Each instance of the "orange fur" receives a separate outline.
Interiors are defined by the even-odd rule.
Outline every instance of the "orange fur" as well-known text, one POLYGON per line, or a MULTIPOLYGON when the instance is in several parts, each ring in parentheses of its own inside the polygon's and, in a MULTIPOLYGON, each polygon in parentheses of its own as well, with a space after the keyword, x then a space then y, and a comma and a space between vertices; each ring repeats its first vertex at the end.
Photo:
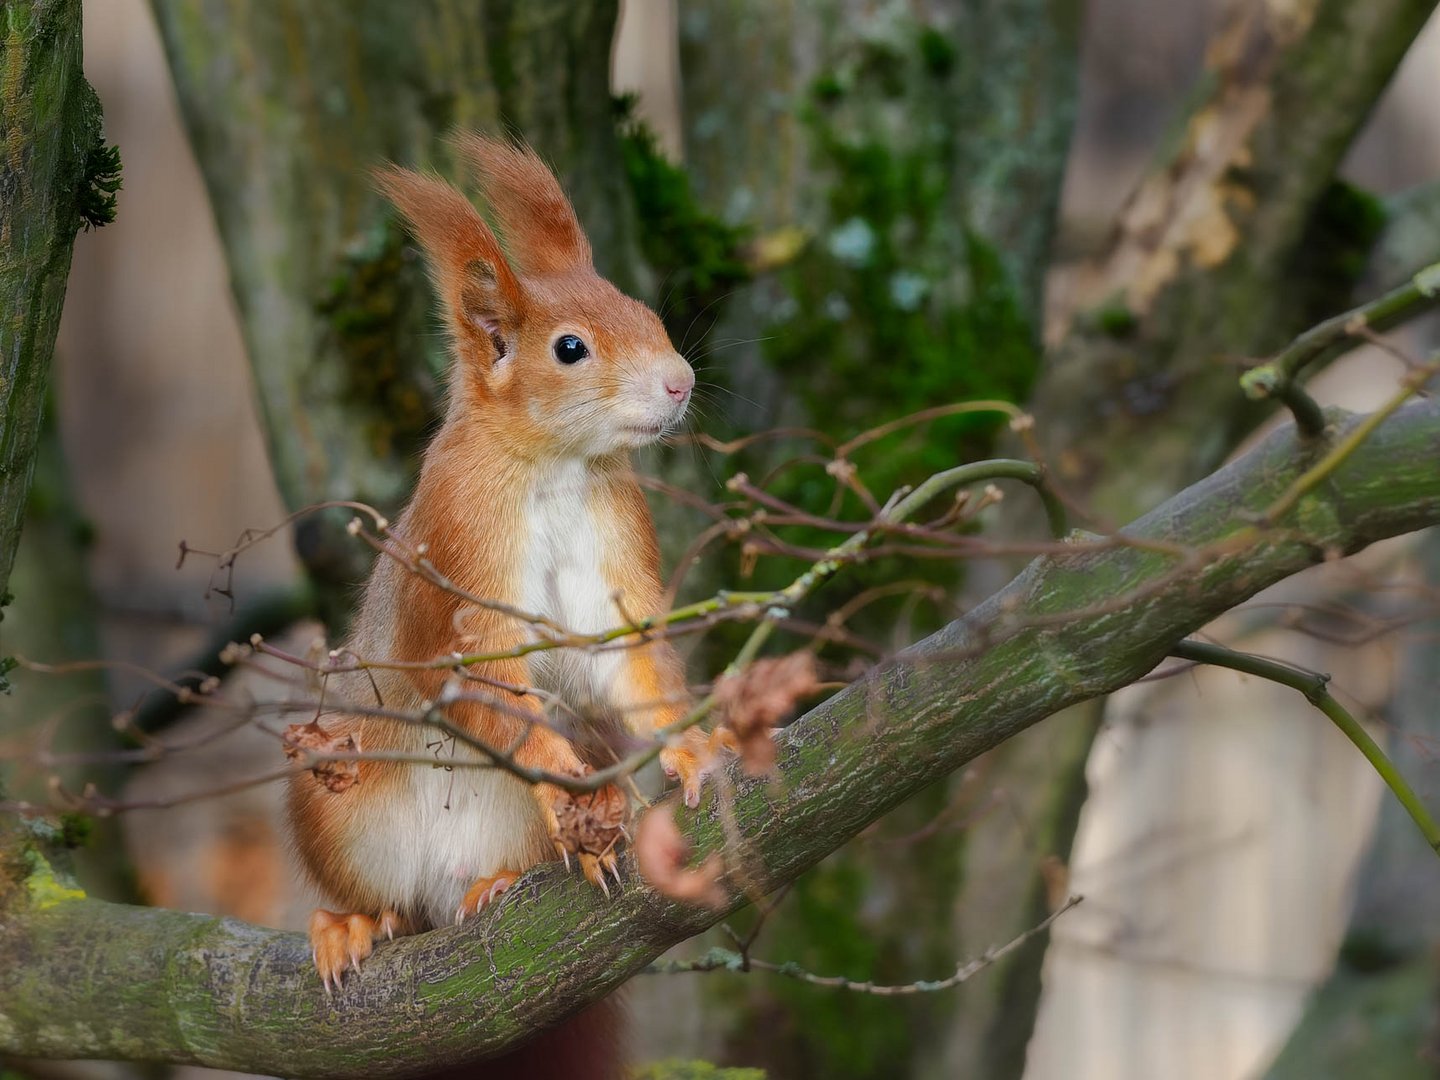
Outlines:
MULTIPOLYGON (((394 530, 462 589, 589 633, 658 612, 662 598, 654 525, 630 467, 629 450, 670 430, 683 416, 694 377, 653 312, 595 275, 586 239, 558 182, 529 149, 469 135, 459 143, 476 168, 505 247, 462 194, 438 179, 391 167, 376 174, 378 184, 407 218, 426 256, 451 336, 453 356, 448 413, 424 460, 414 495, 394 530), (589 356, 562 364, 555 345, 566 334, 580 338, 589 356)), ((343 913, 317 913, 311 937, 327 985, 368 955, 369 939, 384 928, 424 929, 499 896, 489 883, 554 856, 554 789, 530 788, 497 769, 430 770, 396 763, 361 761, 357 785, 333 793, 304 773, 290 784, 290 814, 297 848, 311 875, 343 913)), ((682 667, 668 643, 654 641, 624 651, 544 653, 475 665, 464 692, 485 699, 454 702, 446 715, 492 747, 513 746, 520 763, 563 774, 581 768, 588 730, 560 732, 540 723, 537 696, 492 688, 494 684, 537 685, 566 697, 586 718, 620 715, 631 728, 646 734, 682 716, 687 707, 682 667)), ((381 557, 369 579, 348 647, 361 657, 424 661, 455 651, 500 651, 530 640, 535 628, 508 615, 468 603, 381 557)), ((439 697, 454 673, 433 670, 333 676, 330 688, 350 701, 381 700, 387 708, 416 710, 439 697)), ((394 751, 466 758, 471 753, 404 722, 340 714, 323 717, 326 728, 354 736, 362 751, 394 751)), ((687 800, 699 799, 703 740, 690 736, 661 755, 666 771, 681 778, 687 800)), ((606 869, 592 860, 583 867, 593 880, 606 869)), ((609 1075, 599 1066, 578 1075, 609 1075)))

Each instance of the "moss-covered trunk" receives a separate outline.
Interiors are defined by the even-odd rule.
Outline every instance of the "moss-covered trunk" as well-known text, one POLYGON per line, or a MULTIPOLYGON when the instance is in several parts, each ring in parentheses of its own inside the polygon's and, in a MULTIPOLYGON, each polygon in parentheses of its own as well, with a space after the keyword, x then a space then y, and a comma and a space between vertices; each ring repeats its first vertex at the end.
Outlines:
POLYGON ((100 224, 109 214, 105 193, 93 183, 109 166, 101 139, 99 102, 82 75, 81 0, 11 0, 0 8, 0 598, 5 597, 26 504, 47 384, 76 232, 87 219, 100 224))

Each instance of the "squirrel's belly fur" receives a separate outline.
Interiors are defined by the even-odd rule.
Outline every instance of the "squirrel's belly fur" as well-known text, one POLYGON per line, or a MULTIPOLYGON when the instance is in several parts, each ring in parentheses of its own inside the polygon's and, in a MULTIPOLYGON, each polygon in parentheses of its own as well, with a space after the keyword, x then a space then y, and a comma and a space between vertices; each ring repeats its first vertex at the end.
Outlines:
MULTIPOLYGON (((428 926, 452 923, 464 893, 474 881, 506 869, 530 866, 551 856, 544 825, 526 783, 494 768, 427 768, 405 766, 388 813, 369 819, 353 836, 350 850, 363 873, 366 890, 381 900, 376 909, 400 911, 428 926)), ((414 754, 434 754, 435 735, 421 735, 409 749, 414 754)), ((456 758, 469 756, 457 749, 456 758)))
MULTIPOLYGON (((344 881, 322 873, 322 883, 335 899, 368 911, 394 910, 423 927, 451 922, 465 892, 474 881, 507 870, 523 870, 554 855, 529 786, 500 769, 446 766, 480 757, 463 744, 433 729, 372 719, 347 718, 336 723, 337 730, 354 732, 362 752, 386 752, 436 759, 436 768, 368 762, 363 773, 373 796, 363 814, 345 812, 360 802, 335 796, 302 779, 292 790, 292 800, 333 799, 337 808, 328 823, 338 848, 346 853, 344 881)), ((624 622, 604 561, 607 546, 613 551, 615 526, 593 501, 593 484, 583 462, 549 471, 531 490, 515 564, 503 599, 525 613, 542 616, 575 633, 594 633, 624 622)), ((623 670, 620 650, 567 649, 532 653, 528 659, 530 682, 555 694, 571 708, 595 714, 615 709, 623 670)), ((422 711, 419 695, 403 678, 381 673, 378 683, 387 708, 422 711)), ((372 607, 391 607, 392 568, 383 569, 370 600, 372 607)), ((394 646, 385 634, 354 645, 364 655, 392 656, 394 646)), ((345 695, 361 701, 372 692, 367 677, 350 674, 342 684, 345 695)), ((517 622, 506 636, 519 643, 536 637, 536 631, 517 622)), ((310 839, 297 833, 296 841, 304 855, 310 839)))
MULTIPOLYGON (((552 469, 530 490, 526 507, 527 536, 523 545, 518 604, 523 611, 547 617, 571 633, 596 633, 624 624, 622 602, 606 575, 605 552, 614 550, 614 525, 594 504, 594 485, 586 463, 577 460, 552 469)), ((533 684, 556 694, 574 709, 605 709, 616 703, 616 685, 623 667, 619 648, 595 650, 571 649, 535 652, 528 657, 528 669, 533 684)))

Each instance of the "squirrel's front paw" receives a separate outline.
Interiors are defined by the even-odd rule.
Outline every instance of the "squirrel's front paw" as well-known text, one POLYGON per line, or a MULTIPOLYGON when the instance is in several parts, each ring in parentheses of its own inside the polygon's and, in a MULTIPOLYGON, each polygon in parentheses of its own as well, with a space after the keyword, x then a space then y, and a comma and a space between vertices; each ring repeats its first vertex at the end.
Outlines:
POLYGON ((358 970, 362 962, 372 954, 374 941, 382 936, 389 938, 408 932, 395 912, 384 912, 378 918, 356 913, 340 914, 318 909, 311 915, 308 930, 313 960, 327 992, 340 987, 345 970, 358 970))
POLYGON ((548 785, 541 785, 549 790, 541 794, 547 811, 547 821, 552 842, 567 866, 574 855, 585 877, 609 896, 607 873, 619 882, 616 848, 625 831, 625 826, 629 816, 629 800, 618 786, 609 784, 593 792, 573 793, 548 785))
POLYGON ((718 757, 716 738, 707 735, 698 728, 690 728, 681 734, 674 744, 661 750, 659 758, 663 771, 668 778, 678 779, 681 785, 683 801, 687 807, 698 807, 705 779, 714 768, 718 757))

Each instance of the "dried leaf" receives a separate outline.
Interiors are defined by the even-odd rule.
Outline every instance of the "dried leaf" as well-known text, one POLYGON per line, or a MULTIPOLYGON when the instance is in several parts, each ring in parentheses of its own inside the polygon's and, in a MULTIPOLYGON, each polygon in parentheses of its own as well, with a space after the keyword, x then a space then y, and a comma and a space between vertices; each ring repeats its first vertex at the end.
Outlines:
POLYGON ((776 755, 773 739, 773 728, 794 711, 799 700, 814 693, 819 685, 813 653, 803 650, 778 658, 758 660, 736 675, 723 677, 715 687, 715 702, 724 724, 734 736, 735 747, 749 775, 762 775, 773 771, 776 755))
POLYGON ((719 853, 712 853, 696 868, 686 868, 691 848, 675 824, 672 807, 663 805, 646 812, 639 822, 635 839, 635 853, 641 874, 658 892, 673 899, 716 908, 725 906, 727 895, 718 882, 725 868, 719 853))
MULTIPOLYGON (((283 735, 286 757, 293 760, 336 753, 355 753, 360 748, 352 733, 341 736, 325 730, 316 720, 310 723, 289 725, 283 735)), ((354 760, 318 761, 311 769, 313 774, 329 791, 337 793, 345 791, 360 781, 359 762, 354 760)))

